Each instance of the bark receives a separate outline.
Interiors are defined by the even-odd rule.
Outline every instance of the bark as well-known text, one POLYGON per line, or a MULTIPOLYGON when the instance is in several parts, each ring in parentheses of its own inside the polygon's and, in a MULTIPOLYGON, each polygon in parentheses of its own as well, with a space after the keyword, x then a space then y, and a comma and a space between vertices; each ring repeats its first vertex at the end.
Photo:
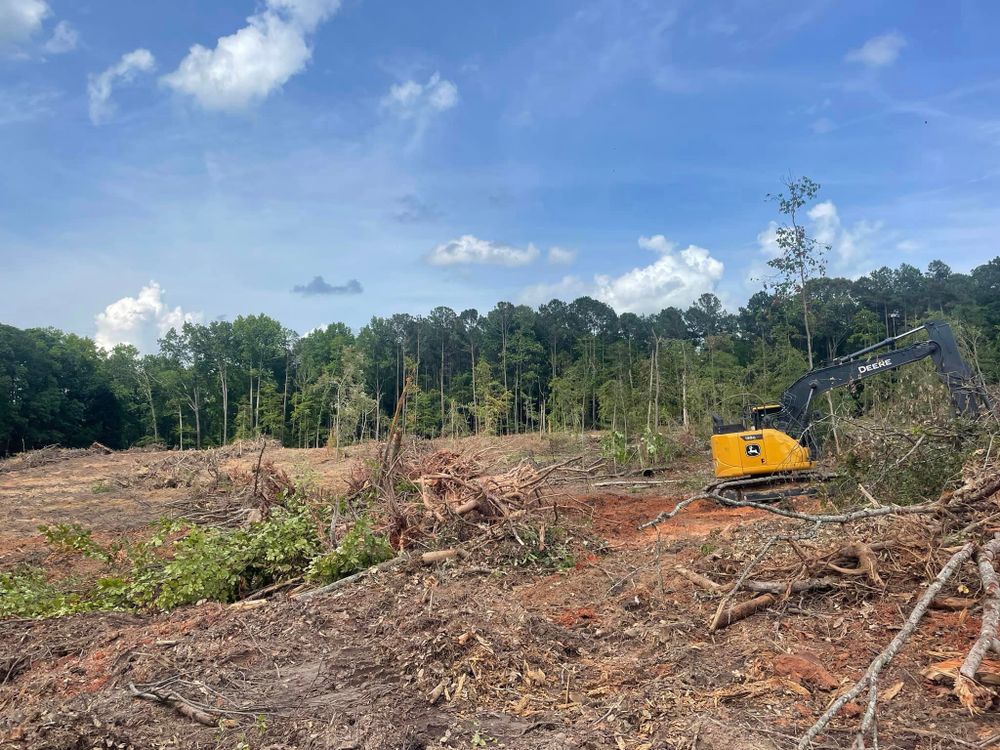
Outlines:
POLYGON ((712 632, 724 628, 774 604, 777 600, 777 595, 766 593, 747 601, 733 606, 719 615, 711 628, 712 632))

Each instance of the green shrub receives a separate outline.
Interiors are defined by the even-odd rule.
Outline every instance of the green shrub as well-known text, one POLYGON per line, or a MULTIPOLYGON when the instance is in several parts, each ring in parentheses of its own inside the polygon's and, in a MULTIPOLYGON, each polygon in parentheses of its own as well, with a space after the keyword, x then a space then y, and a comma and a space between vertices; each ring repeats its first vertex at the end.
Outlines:
POLYGON ((627 465, 636 459, 636 451, 629 444, 624 434, 618 431, 610 431, 602 437, 600 445, 602 456, 617 465, 627 465))
POLYGON ((330 518, 314 512, 301 497, 293 496, 271 509, 269 517, 244 529, 218 529, 182 521, 161 521, 149 539, 137 544, 121 541, 104 547, 93 539, 90 530, 76 523, 39 527, 52 549, 100 560, 107 566, 103 576, 80 592, 63 592, 66 582, 51 583, 42 569, 24 567, 0 575, 0 617, 42 617, 94 610, 166 610, 203 600, 229 602, 267 585, 304 574, 316 581, 332 581, 392 558, 395 554, 386 537, 373 532, 369 519, 361 517, 335 550, 324 553, 319 530, 330 518))
POLYGON ((671 447, 666 438, 663 434, 654 431, 647 427, 640 441, 640 446, 643 456, 645 464, 653 466, 667 463, 671 456, 671 447))
POLYGON ((392 558, 395 554, 387 538, 373 532, 367 519, 361 517, 344 537, 336 549, 313 559, 308 567, 307 576, 310 580, 323 583, 337 580, 392 558))
POLYGON ((44 536, 48 545, 54 550, 60 552, 75 552, 85 556, 105 560, 109 559, 107 551, 92 539, 92 532, 78 523, 68 524, 63 523, 52 526, 43 525, 38 527, 39 532, 44 536))
POLYGON ((39 568, 30 566, 20 566, 7 573, 0 573, 0 618, 13 617, 43 617, 71 613, 79 610, 80 602, 78 597, 61 592, 57 587, 48 581, 45 572, 39 568))

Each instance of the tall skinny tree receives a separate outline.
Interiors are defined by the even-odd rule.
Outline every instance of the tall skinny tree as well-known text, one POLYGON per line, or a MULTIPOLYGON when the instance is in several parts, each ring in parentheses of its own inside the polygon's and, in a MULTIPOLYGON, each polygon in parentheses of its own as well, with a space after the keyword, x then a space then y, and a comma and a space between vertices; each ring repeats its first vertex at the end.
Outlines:
POLYGON ((787 223, 777 226, 775 240, 779 254, 767 263, 778 272, 779 280, 777 286, 782 294, 796 293, 801 298, 809 368, 813 368, 814 364, 808 290, 808 281, 812 278, 825 275, 825 257, 830 248, 808 235, 805 227, 801 222, 800 213, 805 206, 814 200, 821 186, 806 176, 795 178, 790 175, 784 181, 786 192, 767 195, 768 200, 776 202, 780 214, 787 217, 787 223))

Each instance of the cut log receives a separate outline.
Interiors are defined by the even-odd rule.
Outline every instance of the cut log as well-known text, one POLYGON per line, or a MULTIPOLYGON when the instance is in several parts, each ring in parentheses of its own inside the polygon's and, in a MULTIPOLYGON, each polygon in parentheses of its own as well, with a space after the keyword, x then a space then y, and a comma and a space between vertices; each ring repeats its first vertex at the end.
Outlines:
POLYGON ((745 602, 733 606, 721 614, 721 615, 712 625, 712 630, 719 630, 748 617, 761 610, 769 607, 778 601, 777 595, 769 594, 763 594, 745 602))

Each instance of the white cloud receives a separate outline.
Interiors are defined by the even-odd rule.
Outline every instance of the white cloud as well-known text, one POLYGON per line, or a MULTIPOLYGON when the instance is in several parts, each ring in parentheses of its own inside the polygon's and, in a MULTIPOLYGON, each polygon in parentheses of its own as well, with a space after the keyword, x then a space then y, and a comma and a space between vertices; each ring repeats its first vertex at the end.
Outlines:
POLYGON ((757 240, 761 253, 769 260, 777 257, 782 253, 777 243, 777 233, 778 225, 776 221, 771 221, 766 229, 760 232, 757 237, 757 240))
POLYGON ((28 41, 34 34, 40 30, 45 18, 51 14, 51 10, 46 0, 0 0, 0 47, 9 44, 16 44, 28 41))
POLYGON ((859 48, 850 50, 844 58, 849 62, 859 63, 872 68, 883 67, 894 63, 907 43, 904 37, 895 30, 869 39, 859 48))
POLYGON ((530 244, 525 248, 519 248, 501 243, 480 239, 470 235, 464 235, 452 241, 438 245, 427 256, 427 262, 432 265, 441 266, 480 264, 485 265, 498 265, 512 267, 529 264, 538 258, 539 252, 535 246, 530 244))
POLYGON ((566 276, 554 284, 540 284, 529 287, 520 295, 525 302, 539 303, 554 298, 569 299, 585 295, 594 297, 612 306, 616 311, 642 314, 658 312, 668 306, 686 307, 705 292, 713 292, 725 269, 722 262, 712 257, 708 250, 694 245, 677 252, 676 245, 661 235, 650 237, 639 237, 639 246, 660 256, 648 266, 634 268, 619 276, 596 275, 590 284, 575 276, 566 276))
POLYGON ((668 306, 687 306, 703 293, 713 291, 724 270, 723 263, 712 257, 707 249, 692 245, 676 253, 676 246, 662 235, 656 235, 650 238, 640 237, 639 246, 657 253, 660 257, 650 265, 633 269, 618 277, 596 276, 597 291, 595 296, 620 312, 649 313, 657 312, 668 306))
POLYGON ((219 38, 213 50, 198 44, 194 45, 175 71, 161 78, 163 83, 178 92, 192 96, 206 109, 233 111, 243 109, 265 98, 305 68, 312 56, 309 37, 319 25, 338 10, 341 0, 266 0, 264 10, 247 18, 247 25, 231 35, 219 38))
POLYGON ((429 112, 443 112, 457 105, 459 99, 457 86, 450 81, 442 79, 436 71, 425 84, 410 80, 391 86, 388 94, 383 97, 381 104, 383 108, 404 119, 415 119, 425 116, 429 112))
POLYGON ((114 104, 111 99, 114 87, 118 84, 131 82, 139 72, 151 72, 155 66, 155 58, 148 50, 140 48, 123 55, 119 62, 99 74, 91 74, 88 79, 89 112, 91 121, 96 125, 106 122, 114 114, 114 104))
POLYGON ((575 260, 578 254, 575 250, 563 248, 557 246, 549 247, 548 256, 548 263, 555 265, 571 265, 575 260))
MULTIPOLYGON (((807 213, 810 224, 806 227, 809 235, 821 245, 830 247, 829 262, 834 271, 854 277, 862 275, 871 266, 870 259, 877 251, 885 248, 887 242, 891 239, 890 234, 883 231, 883 223, 864 220, 859 221, 850 226, 845 226, 834 203, 828 200, 812 206, 807 213)), ((782 254, 777 242, 778 222, 771 221, 768 226, 758 234, 757 239, 760 254, 767 262, 782 254)), ((749 270, 748 283, 773 275, 774 271, 754 262, 749 270)))
POLYGON ((121 343, 131 344, 146 352, 154 350, 157 339, 163 336, 172 328, 179 328, 186 322, 201 322, 202 313, 185 313, 180 306, 170 309, 163 300, 164 293, 158 282, 152 281, 142 288, 136 297, 125 297, 107 306, 95 319, 96 327, 95 342, 99 347, 109 350, 121 343))
POLYGON ((60 21, 56 26, 51 37, 44 45, 44 51, 50 54, 62 54, 75 50, 79 42, 79 35, 76 29, 67 21, 60 21))
POLYGON ((812 207, 807 214, 813 223, 812 231, 814 237, 820 244, 830 246, 834 268, 855 275, 863 273, 862 266, 870 255, 870 250, 882 228, 882 222, 859 221, 849 228, 843 225, 836 207, 832 201, 825 201, 812 207))

